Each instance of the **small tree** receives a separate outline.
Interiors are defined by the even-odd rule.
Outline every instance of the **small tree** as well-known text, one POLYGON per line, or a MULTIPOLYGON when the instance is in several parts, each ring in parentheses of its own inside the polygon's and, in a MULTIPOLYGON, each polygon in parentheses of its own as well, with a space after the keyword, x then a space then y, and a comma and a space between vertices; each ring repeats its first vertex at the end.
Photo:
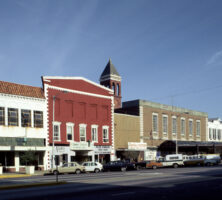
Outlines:
POLYGON ((35 151, 29 150, 25 152, 23 152, 25 153, 20 156, 21 162, 21 163, 25 163, 27 165, 25 166, 35 165, 36 160, 36 156, 35 151))

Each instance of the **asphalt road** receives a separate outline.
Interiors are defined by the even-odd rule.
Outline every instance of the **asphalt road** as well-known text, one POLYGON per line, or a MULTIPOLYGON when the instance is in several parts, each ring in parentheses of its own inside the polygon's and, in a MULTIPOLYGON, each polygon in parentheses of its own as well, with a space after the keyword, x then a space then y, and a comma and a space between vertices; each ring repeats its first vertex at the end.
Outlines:
MULTIPOLYGON (((145 170, 121 172, 110 172, 95 174, 95 173, 75 175, 77 174, 62 175, 58 176, 60 181, 67 181, 66 185, 37 187, 32 188, 18 189, 0 191, 0 199, 29 199, 33 200, 64 199, 70 200, 71 199, 79 199, 83 200, 88 199, 101 199, 105 200, 114 199, 147 199, 151 200, 162 199, 197 199, 221 199, 222 193, 222 166, 216 166, 214 167, 196 167, 172 169, 173 168, 166 168, 154 170, 145 170)), ((1 180, 0 185, 9 184, 27 184, 37 182, 50 182, 55 180, 55 175, 49 176, 41 176, 22 178, 7 179, 1 180)))

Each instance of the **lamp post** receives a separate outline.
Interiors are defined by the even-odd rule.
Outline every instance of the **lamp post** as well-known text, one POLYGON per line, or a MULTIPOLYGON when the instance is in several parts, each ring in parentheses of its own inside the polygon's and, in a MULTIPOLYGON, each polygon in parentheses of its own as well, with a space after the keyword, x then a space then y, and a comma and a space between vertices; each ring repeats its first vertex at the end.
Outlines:
MULTIPOLYGON (((54 168, 55 156, 54 150, 55 144, 54 133, 54 129, 55 115, 55 101, 57 97, 58 97, 60 93, 59 93, 55 95, 53 95, 53 119, 52 123, 53 127, 52 136, 52 162, 51 167, 54 168)), ((64 93, 68 93, 68 91, 61 91, 64 93)))

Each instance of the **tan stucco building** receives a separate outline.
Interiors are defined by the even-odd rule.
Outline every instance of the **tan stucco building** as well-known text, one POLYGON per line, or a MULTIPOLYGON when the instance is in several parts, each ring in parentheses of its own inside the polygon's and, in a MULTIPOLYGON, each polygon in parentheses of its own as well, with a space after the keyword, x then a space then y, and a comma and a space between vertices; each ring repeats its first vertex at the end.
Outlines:
POLYGON ((167 150, 165 146, 162 151, 169 151, 165 153, 174 153, 178 152, 191 151, 196 151, 196 149, 185 148, 183 144, 184 142, 188 145, 196 141, 195 145, 199 142, 207 141, 207 123, 208 117, 207 113, 175 107, 143 100, 135 100, 133 101, 123 102, 121 109, 117 109, 114 117, 115 123, 115 148, 117 152, 123 149, 128 150, 143 151, 145 160, 155 159, 154 158, 158 151, 161 151, 161 147, 167 141, 171 141, 174 143, 174 147, 170 146, 167 150))

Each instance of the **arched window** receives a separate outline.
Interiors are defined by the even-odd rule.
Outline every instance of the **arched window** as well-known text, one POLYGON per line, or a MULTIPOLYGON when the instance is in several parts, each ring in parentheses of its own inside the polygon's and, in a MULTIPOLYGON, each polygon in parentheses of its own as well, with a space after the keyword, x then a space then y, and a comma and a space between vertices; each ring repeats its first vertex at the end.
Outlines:
POLYGON ((119 84, 117 84, 117 95, 120 96, 119 84))
POLYGON ((114 93, 114 95, 116 95, 115 84, 114 82, 112 85, 112 89, 114 93))

